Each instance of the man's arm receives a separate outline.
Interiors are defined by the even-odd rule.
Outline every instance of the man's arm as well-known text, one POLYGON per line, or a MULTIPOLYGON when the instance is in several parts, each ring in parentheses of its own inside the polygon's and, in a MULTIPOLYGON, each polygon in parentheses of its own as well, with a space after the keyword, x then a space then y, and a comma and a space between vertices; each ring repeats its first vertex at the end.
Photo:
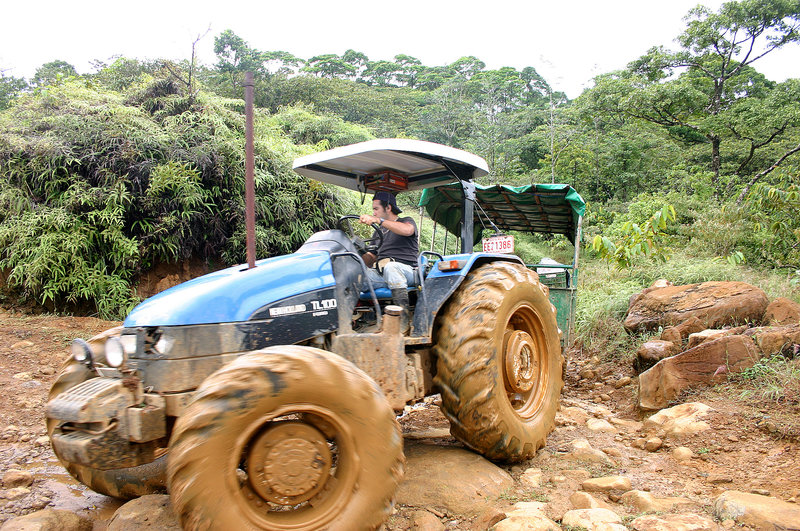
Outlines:
POLYGON ((360 216, 360 223, 371 224, 373 223, 378 224, 396 234, 403 236, 411 236, 415 234, 415 228, 413 224, 397 220, 396 221, 392 221, 384 219, 383 223, 381 225, 381 220, 376 216, 364 214, 360 216))

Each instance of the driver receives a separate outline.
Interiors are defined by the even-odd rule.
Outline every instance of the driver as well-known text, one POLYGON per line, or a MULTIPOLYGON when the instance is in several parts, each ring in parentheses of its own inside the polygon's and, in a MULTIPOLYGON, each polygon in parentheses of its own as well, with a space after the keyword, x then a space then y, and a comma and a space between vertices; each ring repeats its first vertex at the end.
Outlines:
POLYGON ((376 264, 378 269, 368 269, 368 275, 375 288, 387 287, 391 290, 393 303, 402 308, 401 329, 404 333, 408 326, 409 308, 408 285, 415 283, 415 270, 419 253, 417 227, 412 217, 398 217, 402 212, 397 205, 395 196, 388 192, 380 191, 373 196, 373 215, 360 215, 359 222, 366 224, 377 224, 383 236, 383 240, 377 251, 377 256, 370 251, 361 257, 369 268, 376 264))

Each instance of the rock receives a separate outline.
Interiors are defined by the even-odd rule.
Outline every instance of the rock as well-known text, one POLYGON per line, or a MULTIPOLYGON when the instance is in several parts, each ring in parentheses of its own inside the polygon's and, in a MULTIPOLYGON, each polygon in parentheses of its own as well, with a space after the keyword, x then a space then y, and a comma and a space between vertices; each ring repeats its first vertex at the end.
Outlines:
POLYGON ((645 449, 650 452, 654 452, 661 448, 663 444, 663 440, 658 437, 653 437, 646 440, 645 445, 645 449))
POLYGON ((31 490, 29 488, 20 486, 18 487, 14 487, 0 492, 0 499, 16 500, 24 497, 30 494, 31 490))
POLYGON ((444 508, 447 512, 455 514, 477 515, 487 508, 491 501, 499 497, 504 491, 513 487, 514 481, 508 473, 477 454, 458 447, 446 447, 412 443, 406 444, 405 451, 406 460, 405 477, 397 492, 397 503, 419 507, 444 508))
POLYGON ((575 509, 582 509, 605 508, 610 509, 609 505, 603 501, 599 501, 590 494, 582 491, 577 491, 570 496, 569 500, 575 509))
POLYGON ((130 531, 149 530, 180 531, 181 527, 177 518, 172 510, 169 495, 151 494, 134 499, 119 507, 112 517, 108 524, 107 531, 130 531))
POLYGON ((40 373, 44 375, 52 375, 56 372, 54 368, 49 366, 45 366, 40 369, 40 373))
POLYGON ((656 434, 661 438, 680 437, 694 434, 709 429, 709 425, 705 422, 698 419, 707 415, 712 408, 700 402, 690 402, 659 411, 644 422, 643 431, 656 434))
POLYGON ((622 520, 621 517, 611 510, 606 508, 595 508, 591 509, 577 509, 566 512, 562 519, 562 525, 574 527, 582 527, 588 530, 616 531, 617 530, 624 531, 628 530, 625 526, 621 525, 622 520))
POLYGON ((583 409, 575 406, 564 408, 557 413, 556 420, 560 418, 567 422, 564 424, 575 424, 580 425, 585 423, 589 417, 589 414, 583 409))
POLYGON ((636 531, 718 531, 719 528, 715 522, 703 516, 695 514, 671 514, 657 516, 653 515, 649 516, 642 516, 632 521, 630 525, 636 531))
POLYGON ((754 365, 761 355, 751 338, 741 335, 724 337, 701 344, 680 354, 662 360, 639 376, 639 406, 644 409, 660 409, 665 407, 685 390, 694 387, 710 385, 727 379, 727 373, 739 372, 754 365))
POLYGON ((10 469, 3 475, 2 482, 4 488, 23 487, 29 487, 33 482, 33 475, 29 472, 16 469, 10 469))
POLYGON ((619 389, 630 384, 632 382, 632 378, 628 376, 624 376, 619 379, 613 384, 616 389, 619 389))
POLYGON ((418 440, 442 438, 450 438, 451 434, 448 428, 429 428, 407 433, 404 433, 404 439, 418 440))
POLYGON ((662 340, 650 340, 641 345, 637 351, 633 363, 634 370, 638 373, 645 371, 663 359, 674 355, 680 352, 680 344, 662 340))
POLYGON ((789 325, 787 326, 758 328, 752 330, 753 336, 759 348, 764 356, 769 356, 775 354, 781 354, 794 355, 794 346, 800 343, 800 325, 789 325))
POLYGON ((760 529, 796 529, 800 520, 800 506, 771 497, 731 490, 725 492, 716 499, 713 504, 714 516, 721 520, 731 519, 740 524, 750 525, 760 529))
POLYGON ((28 340, 22 340, 11 345, 10 349, 13 350, 22 349, 26 349, 34 346, 35 344, 32 342, 28 340))
POLYGON ((612 417, 608 420, 615 426, 623 429, 628 432, 634 432, 638 431, 642 429, 643 424, 642 422, 625 419, 621 419, 616 417, 612 417))
POLYGON ((721 329, 706 329, 689 335, 687 346, 687 350, 693 348, 698 345, 708 341, 731 335, 741 335, 749 328, 746 326, 740 326, 740 327, 721 329))
POLYGON ((603 419, 592 418, 587 420, 586 424, 588 429, 595 432, 616 433, 617 431, 615 427, 608 421, 603 419))
POLYGON ((767 307, 764 314, 763 322, 768 325, 781 325, 796 324, 800 323, 800 304, 784 297, 780 297, 773 300, 767 307))
POLYGON ((769 302, 763 290, 742 282, 704 282, 704 283, 679 286, 670 286, 649 291, 634 299, 630 305, 624 324, 627 331, 636 333, 653 330, 660 326, 665 327, 677 325, 695 316, 702 324, 702 328, 720 328, 725 325, 750 322, 759 322, 763 316, 769 302))
POLYGON ((537 488, 541 487, 542 483, 543 475, 542 470, 538 468, 528 468, 520 477, 520 483, 524 486, 530 488, 537 488))
POLYGON ((22 372, 16 373, 11 377, 14 379, 24 381, 29 381, 33 379, 33 374, 30 372, 25 371, 27 372, 22 372))
POLYGON ((473 522, 471 528, 474 531, 485 531, 507 517, 505 512, 495 507, 489 507, 476 518, 473 522))
POLYGON ((570 442, 571 449, 565 456, 561 457, 566 460, 584 461, 611 464, 611 461, 608 456, 601 451, 593 448, 586 439, 576 439, 570 442))
POLYGON ((561 527, 542 513, 537 515, 515 516, 511 516, 497 523, 490 531, 561 531, 561 527))
POLYGON ((637 490, 631 490, 621 496, 620 502, 628 506, 632 507, 638 512, 669 512, 675 507, 681 505, 693 505, 693 502, 684 498, 675 497, 657 498, 648 492, 637 490))
POLYGON ((681 462, 689 460, 693 457, 694 453, 690 448, 683 446, 675 448, 672 452, 672 455, 675 460, 681 462))
POLYGON ((680 346, 686 338, 693 333, 701 331, 707 327, 696 317, 693 316, 685 321, 675 326, 669 327, 663 330, 661 337, 662 340, 672 342, 680 346))
POLYGON ((93 526, 91 521, 72 512, 67 510, 45 509, 12 519, 5 522, 0 529, 3 531, 91 531, 93 526))
POLYGON ((537 502, 521 502, 514 505, 514 510, 507 513, 507 518, 497 523, 492 529, 492 531, 559 531, 562 529, 556 523, 544 514, 543 509, 545 504, 537 502))
POLYGON ((630 479, 624 476, 605 476, 607 477, 594 478, 586 480, 581 484, 581 488, 585 491, 590 492, 628 491, 631 490, 631 483, 630 479))
POLYGON ((429 512, 424 510, 417 511, 414 511, 411 515, 414 530, 423 531, 444 531, 446 528, 436 516, 429 512))
POLYGON ((596 375, 595 371, 590 368, 583 368, 579 373, 579 377, 582 379, 586 380, 593 379, 596 375))

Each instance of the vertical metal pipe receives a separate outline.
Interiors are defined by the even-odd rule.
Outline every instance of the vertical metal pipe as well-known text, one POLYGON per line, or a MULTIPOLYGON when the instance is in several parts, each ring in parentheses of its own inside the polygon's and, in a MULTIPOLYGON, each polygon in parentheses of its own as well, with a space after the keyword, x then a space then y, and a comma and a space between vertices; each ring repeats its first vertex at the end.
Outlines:
POLYGON ((571 287, 577 288, 578 272, 578 265, 580 252, 580 248, 582 236, 582 216, 579 216, 576 231, 573 263, 573 267, 571 279, 571 287))
POLYGON ((245 147, 246 153, 246 181, 245 185, 246 217, 246 245, 248 268, 255 268, 255 217, 254 164, 254 113, 253 109, 254 91, 254 77, 252 72, 246 72, 244 86, 245 91, 246 141, 245 147))

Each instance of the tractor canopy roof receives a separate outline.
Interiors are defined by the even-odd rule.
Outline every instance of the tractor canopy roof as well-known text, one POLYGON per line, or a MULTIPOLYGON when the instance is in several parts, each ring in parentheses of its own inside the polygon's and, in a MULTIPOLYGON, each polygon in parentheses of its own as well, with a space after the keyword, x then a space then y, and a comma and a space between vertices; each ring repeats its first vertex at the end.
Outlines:
POLYGON ((369 178, 386 170, 401 174, 404 182, 392 190, 397 191, 417 190, 463 180, 468 181, 489 174, 488 165, 481 157, 462 150, 430 142, 407 139, 378 139, 341 147, 301 157, 294 161, 293 169, 300 174, 313 179, 363 192, 386 189, 386 182, 369 178))
MULTIPOLYGON (((479 241, 484 230, 515 231, 558 234, 563 234, 574 243, 579 220, 585 214, 585 202, 571 186, 564 184, 533 184, 515 187, 502 185, 485 186, 475 185, 476 203, 474 210, 474 228, 475 242, 479 241)), ((449 232, 459 235, 461 228, 461 213, 464 194, 462 186, 458 183, 424 190, 419 203, 433 220, 446 227, 449 232)))

